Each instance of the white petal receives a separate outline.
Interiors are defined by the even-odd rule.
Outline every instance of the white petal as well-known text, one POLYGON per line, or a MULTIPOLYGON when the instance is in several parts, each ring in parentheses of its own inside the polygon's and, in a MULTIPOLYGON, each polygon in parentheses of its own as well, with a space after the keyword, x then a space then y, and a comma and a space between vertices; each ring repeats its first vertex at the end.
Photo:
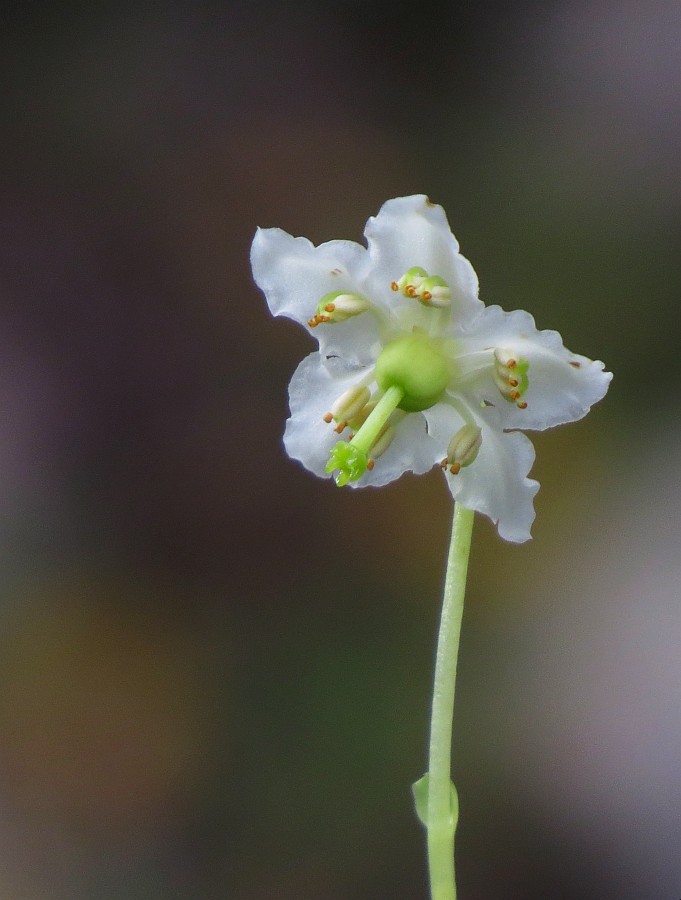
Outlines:
POLYGON ((326 478, 332 477, 324 471, 331 448, 342 438, 334 430, 334 423, 328 424, 322 419, 342 393, 362 378, 366 373, 364 369, 349 370, 343 374, 330 372, 320 353, 316 352, 306 357, 299 365, 292 378, 289 388, 289 395, 291 415, 285 424, 284 443, 288 456, 299 461, 309 470, 319 477, 326 478))
POLYGON ((394 440, 383 454, 377 459, 373 471, 367 471, 359 481, 351 483, 353 487, 380 486, 396 479, 406 472, 422 474, 431 470, 438 459, 439 445, 428 433, 423 413, 409 413, 396 424, 394 440))
POLYGON ((424 194, 388 200, 376 216, 368 220, 365 230, 371 261, 372 295, 377 302, 382 300, 387 307, 396 301, 390 290, 390 282, 399 280, 411 267, 420 266, 431 276, 438 275, 447 282, 452 292, 452 317, 459 321, 467 321, 483 307, 478 297, 478 281, 473 267, 459 252, 459 245, 451 232, 443 207, 433 204, 424 194))
POLYGON ((377 338, 378 330, 375 316, 369 312, 340 323, 327 323, 310 330, 307 322, 315 313, 319 302, 327 293, 340 290, 361 295, 364 269, 368 262, 367 250, 358 244, 348 241, 333 241, 316 246, 304 237, 293 237, 280 228, 257 229, 251 249, 251 263, 255 282, 264 293, 271 311, 275 316, 284 315, 304 326, 319 342, 322 353, 326 356, 341 356, 353 361, 367 362, 369 358, 369 348, 377 338))
POLYGON ((537 430, 580 419, 587 413, 592 405, 602 399, 607 391, 612 374, 604 371, 604 364, 570 352, 563 345, 561 336, 555 331, 537 331, 532 315, 522 310, 506 312, 497 305, 485 308, 476 320, 463 330, 461 349, 465 351, 500 348, 527 359, 529 363, 529 385, 522 399, 528 406, 522 410, 503 398, 490 377, 486 385, 478 385, 474 392, 477 399, 485 399, 494 403, 501 413, 504 427, 537 430))
POLYGON ((440 402, 424 412, 429 434, 437 444, 438 449, 436 458, 439 462, 447 456, 447 450, 450 440, 465 423, 465 421, 459 412, 446 402, 440 402))
MULTIPOLYGON (((482 430, 482 443, 477 457, 470 465, 462 468, 457 475, 446 474, 448 484, 454 498, 467 508, 483 513, 498 525, 499 535, 507 541, 522 542, 530 538, 530 527, 534 519, 533 498, 539 488, 538 482, 527 478, 535 457, 533 445, 525 436, 517 432, 505 433, 500 428, 500 418, 495 409, 489 408, 471 414, 482 430)), ((444 402, 425 412, 430 433, 434 435, 443 449, 441 455, 445 457, 448 441, 465 422, 459 413, 444 402)))

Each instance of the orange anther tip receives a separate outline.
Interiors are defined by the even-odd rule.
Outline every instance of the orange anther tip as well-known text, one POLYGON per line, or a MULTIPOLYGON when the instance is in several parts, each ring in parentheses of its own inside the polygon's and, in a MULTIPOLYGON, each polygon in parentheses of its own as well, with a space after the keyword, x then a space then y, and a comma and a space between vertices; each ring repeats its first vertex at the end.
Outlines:
POLYGON ((335 304, 331 303, 329 303, 324 306, 325 311, 326 311, 331 313, 335 311, 335 304))
POLYGON ((446 469, 448 464, 448 460, 445 458, 439 464, 441 468, 446 469))
POLYGON ((510 378, 507 383, 512 387, 517 387, 519 383, 518 380, 510 378))
POLYGON ((396 281, 392 281, 390 285, 391 289, 396 292, 397 291, 399 290, 399 287, 396 281))
POLYGON ((347 421, 340 421, 334 430, 336 433, 341 434, 347 425, 347 421))
POLYGON ((514 359, 510 359, 505 365, 509 368, 513 368, 517 365, 517 361, 514 359))
POLYGON ((452 475, 456 475, 460 472, 461 466, 459 463, 455 463, 450 466, 450 471, 452 475))
POLYGON ((313 318, 308 320, 308 326, 312 328, 316 327, 318 323, 316 319, 317 318, 313 318))
POLYGON ((332 422, 333 418, 331 412, 329 412, 323 416, 323 421, 329 424, 332 422))
POLYGON ((367 463, 367 470, 371 471, 372 470, 374 469, 375 464, 374 460, 370 459, 369 459, 367 463))
POLYGON ((428 291, 424 291, 422 296, 423 300, 428 301, 432 299, 432 294, 428 291))
POLYGON ((519 402, 516 404, 519 409, 526 409, 528 405, 527 402, 526 402, 522 401, 524 402, 519 402))
POLYGON ((510 398, 515 401, 519 399, 520 395, 519 391, 514 390, 510 392, 510 398))

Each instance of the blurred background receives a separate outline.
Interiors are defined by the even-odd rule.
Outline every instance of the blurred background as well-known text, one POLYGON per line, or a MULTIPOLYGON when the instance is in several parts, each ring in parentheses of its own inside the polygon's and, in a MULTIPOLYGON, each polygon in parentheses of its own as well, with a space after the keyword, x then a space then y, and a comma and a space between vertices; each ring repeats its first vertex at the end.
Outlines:
POLYGON ((580 423, 536 436, 537 519, 528 545, 504 545, 486 519, 476 523, 457 692, 454 775, 462 802, 457 852, 461 899, 564 898, 638 900, 681 897, 681 618, 679 330, 681 325, 681 6, 674 0, 569 0, 409 4, 401 1, 8 4, 2 16, 3 108, 0 231, 0 896, 3 900, 147 900, 151 898, 426 900, 424 837, 412 811, 409 786, 425 769, 431 674, 451 507, 441 475, 408 476, 380 491, 339 491, 289 462, 281 446, 290 375, 313 343, 294 323, 272 319, 250 276, 248 253, 255 226, 278 226, 316 241, 361 238, 364 222, 390 197, 423 191, 443 205, 487 301, 527 309, 577 352, 605 360, 615 376, 608 398, 580 423))

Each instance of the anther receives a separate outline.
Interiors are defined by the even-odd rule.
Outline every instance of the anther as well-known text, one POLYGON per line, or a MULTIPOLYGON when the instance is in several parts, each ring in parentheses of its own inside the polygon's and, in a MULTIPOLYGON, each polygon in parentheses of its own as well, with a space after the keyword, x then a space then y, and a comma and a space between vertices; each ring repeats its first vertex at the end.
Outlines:
POLYGON ((517 408, 518 408, 522 410, 526 409, 528 405, 526 401, 521 401, 516 403, 517 408))
POLYGON ((374 459, 370 459, 367 461, 367 465, 366 467, 369 471, 373 470, 375 466, 375 462, 374 459))
POLYGON ((451 475, 457 475, 463 467, 470 465, 477 457, 482 441, 482 433, 479 427, 468 422, 452 437, 447 449, 447 457, 441 464, 444 469, 448 467, 451 475))
POLYGON ((322 323, 336 323, 361 314, 369 309, 369 303, 364 297, 342 291, 334 291, 324 296, 318 304, 315 315, 308 321, 308 325, 313 328, 322 323))
POLYGON ((329 424, 333 421, 333 416, 331 412, 327 412, 323 417, 323 421, 329 424))
POLYGON ((405 296, 416 299, 424 305, 440 308, 449 306, 451 301, 451 294, 448 284, 439 276, 430 276, 423 268, 416 266, 411 268, 397 281, 393 281, 390 286, 393 291, 401 291, 405 296))
POLYGON ((386 423, 379 433, 370 450, 372 457, 371 461, 375 461, 377 459, 385 452, 392 442, 395 432, 395 427, 386 423))
MULTIPOLYGON (((517 402, 525 393, 529 384, 528 376, 529 362, 521 357, 517 357, 509 351, 502 348, 495 348, 494 353, 494 370, 492 374, 495 383, 503 397, 510 402, 517 402)), ((523 407, 518 404, 520 408, 526 408, 526 403, 523 407)))
POLYGON ((437 308, 444 308, 449 306, 451 302, 451 292, 447 283, 440 276, 433 276, 425 279, 420 286, 417 299, 425 305, 437 308))
POLYGON ((341 434, 347 426, 347 422, 345 421, 340 421, 337 425, 334 430, 336 433, 341 434))
POLYGON ((366 386, 356 386, 345 391, 333 404, 330 411, 327 415, 331 415, 331 420, 327 420, 325 416, 325 421, 335 420, 338 426, 335 430, 337 433, 341 433, 347 425, 349 421, 354 421, 361 413, 370 398, 370 392, 366 386))
POLYGON ((331 317, 327 315, 318 314, 308 320, 308 325, 312 328, 317 327, 319 324, 329 322, 331 321, 331 317))

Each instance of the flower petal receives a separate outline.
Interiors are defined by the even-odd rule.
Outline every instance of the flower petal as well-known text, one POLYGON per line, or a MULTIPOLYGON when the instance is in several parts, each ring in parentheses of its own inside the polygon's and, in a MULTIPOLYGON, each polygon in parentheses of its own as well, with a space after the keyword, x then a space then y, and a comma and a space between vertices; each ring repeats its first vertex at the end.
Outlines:
POLYGON ((528 404, 526 409, 518 409, 515 404, 502 398, 491 377, 486 385, 477 385, 473 392, 478 400, 484 399, 493 402, 500 411, 504 428, 517 428, 539 430, 579 419, 586 415, 592 405, 602 399, 607 391, 612 374, 604 371, 604 364, 570 352, 563 345, 561 335, 557 331, 537 330, 532 315, 522 310, 506 312, 498 306, 489 306, 463 331, 461 345, 464 352, 500 348, 529 361, 528 386, 521 399, 528 404))
MULTIPOLYGON (((497 525, 500 537, 513 542, 524 542, 530 538, 530 528, 535 516, 532 500, 539 488, 538 482, 527 478, 535 458, 534 447, 527 437, 517 432, 506 433, 501 430, 500 417, 495 409, 490 408, 470 413, 482 431, 482 442, 477 456, 471 464, 462 468, 456 476, 446 471, 448 485, 454 498, 464 506, 485 514, 497 525)), ((465 422, 460 414, 443 402, 425 412, 430 433, 437 438, 445 457, 448 441, 465 422)))
POLYGON ((451 231, 443 207, 433 204, 424 194, 388 200, 376 216, 369 219, 365 229, 371 263, 371 292, 374 299, 389 308, 394 305, 395 298, 390 289, 391 282, 398 280, 412 267, 421 266, 432 276, 438 275, 447 282, 452 293, 452 317, 458 321, 467 321, 483 307, 478 297, 478 280, 472 265, 459 253, 459 245, 451 231))
POLYGON ((346 358, 355 362, 367 362, 370 357, 369 349, 378 337, 377 321, 372 313, 365 313, 340 323, 326 323, 311 329, 307 322, 315 313, 319 302, 327 293, 340 290, 360 295, 363 271, 368 261, 366 248, 351 241, 331 241, 315 247, 307 238, 293 236, 278 228, 260 229, 256 231, 251 250, 251 263, 255 282, 264 293, 271 311, 275 316, 284 315, 304 326, 319 342, 320 349, 325 356, 346 358))
POLYGON ((289 385, 289 396, 291 415, 286 424, 284 435, 284 444, 289 456, 299 461, 309 470, 319 477, 330 478, 325 468, 332 447, 342 438, 334 430, 333 424, 327 424, 323 418, 338 397, 360 380, 366 373, 365 369, 359 368, 333 372, 325 365, 321 353, 315 352, 306 357, 298 366, 289 385))
POLYGON ((373 470, 367 472, 359 481, 351 483, 352 487, 380 486, 396 479, 406 472, 422 474, 431 470, 438 459, 438 445, 428 433, 426 422, 422 413, 409 413, 400 420, 395 429, 395 436, 389 447, 376 461, 373 470))

